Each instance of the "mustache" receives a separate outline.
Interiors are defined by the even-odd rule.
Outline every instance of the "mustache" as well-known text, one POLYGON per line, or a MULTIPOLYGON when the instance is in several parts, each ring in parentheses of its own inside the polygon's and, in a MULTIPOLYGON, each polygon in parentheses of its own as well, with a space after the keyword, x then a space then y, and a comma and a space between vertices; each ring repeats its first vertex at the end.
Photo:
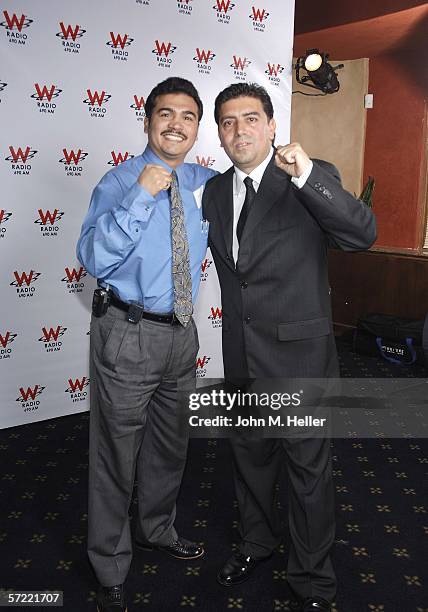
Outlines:
POLYGON ((175 130, 166 130, 162 132, 161 135, 165 135, 168 134, 180 136, 185 139, 187 139, 187 136, 182 132, 175 130))

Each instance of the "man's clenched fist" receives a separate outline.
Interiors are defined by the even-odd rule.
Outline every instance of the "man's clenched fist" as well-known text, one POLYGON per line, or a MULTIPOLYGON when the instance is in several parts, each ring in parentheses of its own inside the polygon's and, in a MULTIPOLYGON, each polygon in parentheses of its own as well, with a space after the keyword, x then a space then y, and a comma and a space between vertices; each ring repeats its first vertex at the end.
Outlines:
POLYGON ((163 166, 154 164, 146 164, 138 179, 139 184, 143 186, 152 196, 156 196, 160 191, 169 189, 171 182, 171 173, 166 170, 163 166))
POLYGON ((283 146, 277 146, 276 149, 275 162, 278 167, 286 172, 289 176, 298 178, 303 174, 310 164, 310 159, 299 143, 293 143, 283 146))

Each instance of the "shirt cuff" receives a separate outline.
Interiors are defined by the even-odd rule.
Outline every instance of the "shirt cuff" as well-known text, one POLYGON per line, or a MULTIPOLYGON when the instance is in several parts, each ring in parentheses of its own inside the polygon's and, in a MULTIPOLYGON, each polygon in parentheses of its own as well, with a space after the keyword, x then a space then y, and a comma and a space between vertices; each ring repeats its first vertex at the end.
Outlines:
POLYGON ((300 189, 304 186, 313 168, 313 163, 310 159, 310 163, 304 173, 299 177, 292 177, 291 180, 296 187, 300 189))
POLYGON ((139 221, 144 222, 148 220, 152 213, 156 200, 148 191, 137 182, 128 190, 128 191, 121 203, 121 207, 128 211, 128 213, 135 217, 139 221))

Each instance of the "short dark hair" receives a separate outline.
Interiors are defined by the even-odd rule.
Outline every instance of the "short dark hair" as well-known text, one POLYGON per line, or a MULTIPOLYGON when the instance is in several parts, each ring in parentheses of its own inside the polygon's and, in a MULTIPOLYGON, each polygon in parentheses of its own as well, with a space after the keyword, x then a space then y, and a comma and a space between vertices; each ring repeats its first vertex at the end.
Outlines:
POLYGON ((271 99, 265 88, 255 83, 235 83, 230 85, 219 93, 215 100, 214 117, 217 124, 219 124, 220 110, 222 105, 230 100, 241 97, 251 97, 259 99, 268 118, 268 120, 272 120, 274 112, 271 99))
POLYGON ((146 117, 150 120, 154 108, 158 97, 166 94, 183 93, 193 98, 198 108, 198 120, 201 120, 203 113, 203 105, 197 90, 191 82, 183 78, 177 77, 170 77, 165 80, 157 84, 152 90, 146 100, 145 107, 145 111, 146 117))

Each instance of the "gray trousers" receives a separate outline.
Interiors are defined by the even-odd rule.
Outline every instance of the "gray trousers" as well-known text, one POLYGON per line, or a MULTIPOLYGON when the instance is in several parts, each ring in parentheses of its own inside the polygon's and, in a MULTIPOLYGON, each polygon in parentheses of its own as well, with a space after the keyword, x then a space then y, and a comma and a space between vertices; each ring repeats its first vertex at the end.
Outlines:
POLYGON ((177 498, 187 455, 188 437, 187 429, 183 429, 177 403, 177 387, 179 379, 191 379, 195 377, 196 354, 199 347, 196 328, 193 319, 186 328, 142 319, 139 324, 128 323, 126 313, 112 306, 102 318, 92 317, 91 326, 90 374, 91 386, 89 464, 88 555, 100 584, 110 586, 123 583, 128 573, 132 556, 132 543, 128 513, 136 475, 138 482, 138 539, 149 544, 167 545, 177 536, 174 525, 177 498))

